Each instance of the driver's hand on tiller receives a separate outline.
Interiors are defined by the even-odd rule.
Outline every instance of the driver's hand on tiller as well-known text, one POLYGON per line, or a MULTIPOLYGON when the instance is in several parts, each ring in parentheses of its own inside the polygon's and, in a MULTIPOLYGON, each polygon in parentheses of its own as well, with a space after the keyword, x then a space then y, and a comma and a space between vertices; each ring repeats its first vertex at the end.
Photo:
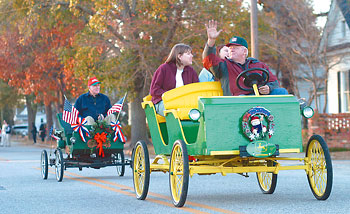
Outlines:
POLYGON ((262 94, 266 95, 270 93, 270 89, 269 86, 265 85, 260 87, 259 88, 259 93, 262 94))

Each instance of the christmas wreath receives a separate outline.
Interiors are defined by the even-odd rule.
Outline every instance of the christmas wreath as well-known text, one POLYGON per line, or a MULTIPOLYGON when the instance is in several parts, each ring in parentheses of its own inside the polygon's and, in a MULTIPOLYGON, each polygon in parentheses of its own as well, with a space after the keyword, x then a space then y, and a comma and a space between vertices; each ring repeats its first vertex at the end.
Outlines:
POLYGON ((104 121, 96 121, 96 123, 94 124, 89 132, 91 139, 87 142, 88 147, 92 149, 96 147, 99 151, 99 156, 105 157, 104 156, 103 146, 107 147, 107 148, 111 146, 111 140, 114 133, 110 126, 104 121))
POLYGON ((251 141, 264 138, 265 132, 267 132, 269 139, 274 134, 274 130, 275 124, 273 120, 274 120, 274 116, 270 113, 270 111, 263 107, 259 106, 258 106, 248 110, 243 116, 242 121, 242 126, 243 132, 250 140, 251 141), (263 120, 264 122, 266 117, 267 118, 268 126, 263 125, 263 120), (250 122, 252 126, 249 125, 249 121, 250 122))

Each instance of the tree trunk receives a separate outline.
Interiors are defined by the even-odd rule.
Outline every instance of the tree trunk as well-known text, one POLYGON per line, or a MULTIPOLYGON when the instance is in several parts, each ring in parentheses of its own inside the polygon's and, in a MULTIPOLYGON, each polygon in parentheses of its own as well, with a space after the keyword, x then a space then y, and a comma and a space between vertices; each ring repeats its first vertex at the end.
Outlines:
POLYGON ((53 117, 52 113, 53 115, 52 108, 52 104, 50 101, 50 104, 46 105, 45 105, 46 121, 46 127, 47 139, 51 139, 50 135, 49 137, 49 132, 51 128, 53 125, 53 117))
POLYGON ((138 93, 136 98, 131 102, 131 110, 130 108, 131 116, 131 143, 130 147, 134 146, 138 140, 143 140, 147 143, 149 143, 147 131, 147 129, 145 117, 145 113, 141 105, 142 100, 143 96, 143 93, 138 93))
POLYGON ((37 106, 35 105, 33 105, 33 98, 32 100, 31 95, 27 95, 25 96, 26 102, 27 111, 28 119, 28 138, 33 140, 31 132, 33 128, 33 123, 35 124, 36 113, 37 111, 37 106))

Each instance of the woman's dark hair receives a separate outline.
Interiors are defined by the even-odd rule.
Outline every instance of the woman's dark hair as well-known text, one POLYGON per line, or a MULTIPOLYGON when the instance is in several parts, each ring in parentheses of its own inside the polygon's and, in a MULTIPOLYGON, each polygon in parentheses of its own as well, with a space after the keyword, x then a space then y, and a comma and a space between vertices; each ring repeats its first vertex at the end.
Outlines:
POLYGON ((174 46, 171 51, 166 61, 166 63, 174 63, 178 66, 181 66, 182 64, 179 58, 178 57, 179 54, 182 54, 189 51, 192 51, 192 48, 188 45, 181 43, 175 45, 174 46))

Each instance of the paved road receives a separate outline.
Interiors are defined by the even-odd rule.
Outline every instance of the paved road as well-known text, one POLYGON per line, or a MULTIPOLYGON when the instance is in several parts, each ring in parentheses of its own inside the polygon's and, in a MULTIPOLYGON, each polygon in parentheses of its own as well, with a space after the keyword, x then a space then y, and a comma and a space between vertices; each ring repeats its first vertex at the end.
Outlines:
POLYGON ((217 175, 204 176, 194 175, 190 180, 188 197, 184 208, 179 209, 173 207, 170 198, 168 179, 168 174, 158 173, 151 173, 150 190, 146 201, 138 201, 134 196, 131 170, 127 167, 125 177, 118 177, 114 167, 109 167, 97 170, 93 169, 84 169, 80 171, 73 169, 66 170, 63 182, 57 183, 52 167, 47 181, 41 179, 39 164, 41 148, 36 146, 28 146, 13 142, 13 147, 9 148, 0 147, 0 213, 76 213, 130 213, 134 212, 145 213, 265 213, 350 213, 350 161, 333 161, 334 173, 334 180, 332 193, 328 201, 317 201, 313 196, 308 185, 305 172, 301 171, 281 171, 278 178, 278 183, 275 193, 271 195, 265 195, 261 193, 254 174, 247 178, 233 174, 225 176, 217 175))

